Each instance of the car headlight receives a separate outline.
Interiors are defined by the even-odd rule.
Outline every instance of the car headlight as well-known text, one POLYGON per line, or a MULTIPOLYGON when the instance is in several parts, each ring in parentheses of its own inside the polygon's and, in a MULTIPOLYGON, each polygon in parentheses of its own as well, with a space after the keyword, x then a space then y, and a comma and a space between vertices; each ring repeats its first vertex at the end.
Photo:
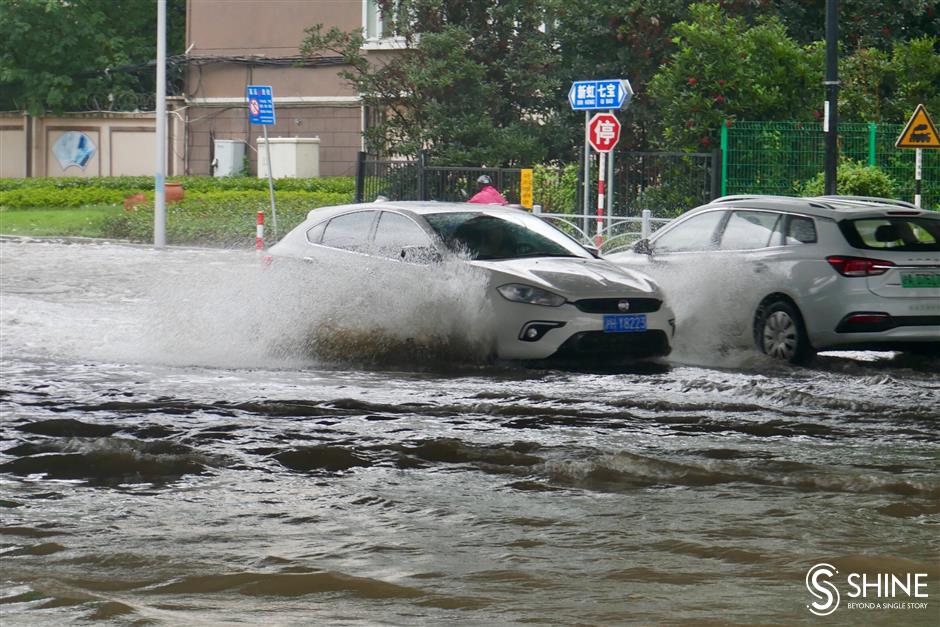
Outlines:
POLYGON ((554 307, 560 306, 566 302, 565 298, 559 295, 549 291, 528 285, 512 283, 498 287, 497 289, 502 296, 508 300, 517 302, 554 307))

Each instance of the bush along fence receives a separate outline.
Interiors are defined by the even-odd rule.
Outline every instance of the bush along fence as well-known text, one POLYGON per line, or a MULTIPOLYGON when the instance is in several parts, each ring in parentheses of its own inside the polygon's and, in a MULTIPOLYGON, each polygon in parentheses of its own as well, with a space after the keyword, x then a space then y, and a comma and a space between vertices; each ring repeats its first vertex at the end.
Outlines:
POLYGON ((510 203, 519 203, 520 168, 461 167, 428 165, 425 153, 420 153, 416 159, 393 159, 371 156, 359 151, 357 161, 355 195, 356 202, 371 202, 381 197, 390 200, 409 200, 466 201, 477 191, 477 179, 482 175, 488 175, 510 203))
MULTIPOLYGON (((795 122, 737 122, 721 127, 720 149, 709 153, 615 151, 613 177, 608 177, 612 216, 638 216, 646 208, 658 216, 671 217, 717 197, 732 194, 768 194, 794 196, 812 193, 814 180, 824 170, 825 138, 820 125, 795 122)), ((355 199, 369 202, 380 195, 393 200, 466 200, 475 190, 475 180, 481 174, 489 174, 511 202, 518 202, 519 169, 428 166, 424 157, 407 160, 383 159, 360 153, 357 170, 355 199)), ((891 178, 890 196, 912 202, 914 198, 914 150, 893 147, 903 124, 839 123, 840 158, 855 165, 876 167, 891 178)), ((535 166, 534 201, 553 213, 583 213, 583 174, 579 163, 560 166, 535 166)), ((940 210, 940 150, 923 150, 922 207, 940 210)), ((839 189, 842 194, 854 194, 852 189, 839 189)), ((596 207, 589 199, 589 213, 596 207)), ((589 183, 591 193, 597 187, 589 183)))
MULTIPOLYGON (((794 122, 736 122, 721 128, 721 150, 725 157, 722 163, 721 195, 752 193, 789 195, 800 195, 807 184, 824 169, 825 139, 820 125, 794 122)), ((903 129, 902 124, 839 123, 839 156, 863 165, 877 167, 887 174, 893 182, 893 197, 911 202, 914 197, 914 172, 915 150, 894 148, 894 144, 903 129)), ((922 208, 940 210, 940 150, 923 150, 922 208)))
MULTIPOLYGON (((711 153, 647 152, 619 151, 612 160, 615 166, 608 188, 612 202, 609 213, 619 216, 639 216, 645 208, 653 208, 658 215, 675 215, 717 197, 719 189, 720 155, 717 150, 711 153)), ((476 191, 476 180, 481 174, 489 175, 496 186, 513 205, 519 202, 520 168, 429 166, 423 153, 416 159, 383 159, 360 152, 358 156, 355 197, 357 202, 369 202, 381 197, 391 200, 414 200, 467 201, 476 191)), ((581 214, 583 209, 583 173, 579 165, 569 164, 557 167, 540 165, 534 167, 534 202, 550 213, 581 214)), ((589 200, 587 213, 594 215, 596 204, 589 200)))

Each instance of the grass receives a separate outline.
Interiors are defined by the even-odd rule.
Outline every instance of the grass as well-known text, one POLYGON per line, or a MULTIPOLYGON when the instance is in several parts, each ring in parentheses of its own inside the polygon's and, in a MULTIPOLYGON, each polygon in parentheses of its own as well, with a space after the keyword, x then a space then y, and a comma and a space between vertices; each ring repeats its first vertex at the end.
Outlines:
POLYGON ((104 237, 103 227, 106 219, 124 212, 123 206, 107 205, 90 205, 76 208, 26 209, 0 209, 0 234, 5 235, 34 236, 59 236, 104 237))

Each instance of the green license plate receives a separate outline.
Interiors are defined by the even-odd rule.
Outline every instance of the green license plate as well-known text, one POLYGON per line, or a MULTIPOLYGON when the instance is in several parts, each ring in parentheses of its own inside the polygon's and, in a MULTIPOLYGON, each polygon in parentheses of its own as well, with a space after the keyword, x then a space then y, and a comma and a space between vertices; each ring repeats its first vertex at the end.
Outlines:
POLYGON ((940 288, 940 273, 932 273, 924 272, 918 273, 909 272, 901 274, 901 284, 903 288, 940 288))

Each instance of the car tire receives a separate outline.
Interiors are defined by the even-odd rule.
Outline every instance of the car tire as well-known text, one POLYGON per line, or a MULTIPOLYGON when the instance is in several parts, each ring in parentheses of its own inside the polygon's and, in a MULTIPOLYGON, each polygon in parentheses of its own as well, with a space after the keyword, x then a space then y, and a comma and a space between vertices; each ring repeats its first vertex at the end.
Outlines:
POLYGON ((755 318, 755 341, 759 350, 772 358, 786 361, 793 364, 801 364, 811 359, 815 352, 810 344, 802 317, 797 308, 788 302, 781 300, 776 300, 765 304, 759 309, 755 318))

